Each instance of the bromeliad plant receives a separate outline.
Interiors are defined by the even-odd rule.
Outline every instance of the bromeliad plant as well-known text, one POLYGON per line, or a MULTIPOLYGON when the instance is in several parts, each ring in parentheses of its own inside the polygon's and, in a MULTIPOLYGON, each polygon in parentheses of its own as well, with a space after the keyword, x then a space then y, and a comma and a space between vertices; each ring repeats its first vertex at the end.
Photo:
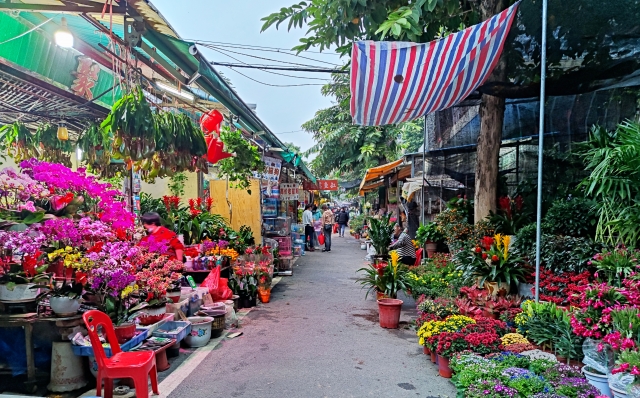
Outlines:
POLYGON ((511 254, 509 249, 510 241, 510 237, 498 234, 493 237, 484 237, 481 244, 466 252, 467 261, 458 266, 458 270, 463 272, 465 279, 469 282, 476 280, 477 285, 481 287, 487 282, 493 282, 502 283, 508 285, 514 285, 524 280, 525 272, 523 260, 511 254))

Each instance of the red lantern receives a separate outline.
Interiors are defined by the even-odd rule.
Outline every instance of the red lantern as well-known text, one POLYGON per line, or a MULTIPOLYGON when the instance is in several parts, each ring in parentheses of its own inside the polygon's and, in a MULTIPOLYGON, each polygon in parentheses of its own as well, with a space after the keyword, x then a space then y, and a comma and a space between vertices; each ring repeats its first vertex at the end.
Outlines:
POLYGON ((219 111, 214 109, 207 113, 202 115, 200 119, 200 126, 204 134, 208 134, 212 132, 215 132, 219 134, 221 124, 223 120, 223 115, 219 111))

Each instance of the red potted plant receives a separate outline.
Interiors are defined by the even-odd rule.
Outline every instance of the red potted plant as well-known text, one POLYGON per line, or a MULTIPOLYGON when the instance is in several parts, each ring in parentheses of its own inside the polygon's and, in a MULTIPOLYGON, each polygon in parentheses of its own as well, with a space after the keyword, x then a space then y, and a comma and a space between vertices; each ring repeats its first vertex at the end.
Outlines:
POLYGON ((452 371, 449 365, 449 359, 455 354, 469 349, 469 345, 465 338, 464 333, 458 332, 443 332, 438 337, 438 344, 436 350, 438 357, 438 367, 440 376, 447 378, 451 378, 452 374, 452 371))

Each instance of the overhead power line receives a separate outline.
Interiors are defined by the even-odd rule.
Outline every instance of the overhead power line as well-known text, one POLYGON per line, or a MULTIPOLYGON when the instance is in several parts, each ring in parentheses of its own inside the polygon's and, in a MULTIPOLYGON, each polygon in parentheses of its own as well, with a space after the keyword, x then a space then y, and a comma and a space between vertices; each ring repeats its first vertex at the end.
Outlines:
MULTIPOLYGON (((297 76, 284 74, 283 73, 273 72, 260 67, 256 67, 256 69, 258 69, 264 72, 277 75, 294 78, 300 79, 313 80, 319 80, 326 81, 325 79, 313 78, 297 76)), ((241 65, 251 65, 235 57, 225 53, 218 50, 213 50, 232 59, 241 63, 241 65)))
MULTIPOLYGON (((211 45, 203 45, 204 47, 215 50, 219 51, 223 51, 252 58, 264 60, 274 62, 293 65, 307 67, 314 65, 302 64, 288 61, 284 61, 275 59, 267 58, 235 51, 211 45)), ((315 61, 318 62, 326 63, 330 65, 339 67, 339 64, 331 63, 320 61, 315 61)))
POLYGON ((236 64, 220 62, 211 62, 212 65, 217 66, 223 66, 231 68, 244 68, 266 70, 279 70, 297 72, 303 72, 326 73, 339 73, 346 74, 350 72, 349 70, 336 69, 324 68, 299 68, 289 67, 269 66, 265 66, 245 64, 236 64))
MULTIPOLYGON (((187 41, 192 42, 196 44, 205 43, 212 44, 220 46, 229 47, 245 48, 257 51, 265 51, 283 53, 289 53, 298 52, 295 50, 282 48, 244 44, 233 43, 212 41, 203 40, 199 40, 185 39, 187 41)), ((314 53, 322 55, 339 56, 341 55, 337 53, 308 50, 304 50, 300 52, 307 53, 314 53)))
POLYGON ((324 84, 312 83, 299 84, 287 85, 279 85, 267 83, 265 83, 250 77, 232 68, 229 68, 233 71, 257 83, 273 87, 287 87, 308 86, 324 86, 324 84))

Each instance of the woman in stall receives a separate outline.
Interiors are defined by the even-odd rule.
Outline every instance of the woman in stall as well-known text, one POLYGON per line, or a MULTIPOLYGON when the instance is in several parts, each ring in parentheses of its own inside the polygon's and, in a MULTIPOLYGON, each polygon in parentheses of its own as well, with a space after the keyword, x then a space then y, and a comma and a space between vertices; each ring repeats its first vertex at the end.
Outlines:
POLYGON ((153 247, 153 244, 166 246, 169 256, 183 262, 184 246, 177 237, 176 233, 162 226, 161 219, 158 213, 152 212, 144 214, 141 219, 142 223, 149 235, 143 238, 140 243, 149 247, 153 247))

